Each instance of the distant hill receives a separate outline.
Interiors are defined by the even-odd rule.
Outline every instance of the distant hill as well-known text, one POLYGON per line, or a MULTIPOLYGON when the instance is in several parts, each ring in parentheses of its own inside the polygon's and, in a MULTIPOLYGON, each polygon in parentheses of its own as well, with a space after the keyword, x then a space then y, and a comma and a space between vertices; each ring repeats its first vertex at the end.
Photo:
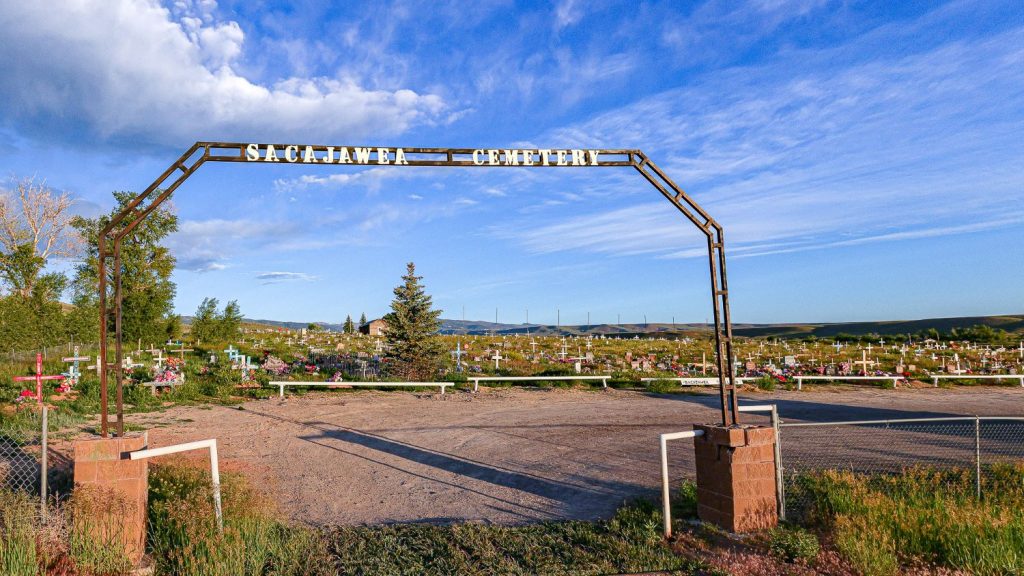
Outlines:
MULTIPOLYGON (((733 325, 734 335, 746 337, 792 338, 818 337, 829 338, 839 334, 860 335, 874 334, 889 335, 914 333, 933 328, 945 334, 955 328, 960 329, 983 325, 1012 332, 1024 332, 1024 314, 999 316, 980 316, 909 320, 834 323, 766 324, 737 323, 733 325)), ((518 334, 549 335, 597 335, 631 337, 635 335, 696 336, 709 333, 709 327, 702 323, 690 323, 608 324, 561 326, 533 324, 508 324, 483 321, 442 319, 440 332, 446 334, 486 334, 507 335, 518 334)), ((296 330, 307 327, 311 322, 296 322, 245 318, 244 323, 296 330)), ((343 323, 312 322, 324 329, 341 332, 343 323)), ((192 316, 182 316, 182 323, 191 324, 192 316)))

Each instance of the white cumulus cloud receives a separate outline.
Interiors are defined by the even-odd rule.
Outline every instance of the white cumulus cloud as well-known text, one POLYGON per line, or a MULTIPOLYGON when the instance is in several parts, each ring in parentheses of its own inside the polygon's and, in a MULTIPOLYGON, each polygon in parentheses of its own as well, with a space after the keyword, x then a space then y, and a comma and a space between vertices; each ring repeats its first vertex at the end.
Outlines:
POLYGON ((294 77, 264 84, 238 74, 237 60, 243 55, 245 34, 236 21, 220 22, 212 15, 216 2, 176 2, 170 10, 151 0, 84 0, 55 7, 45 2, 8 2, 0 12, 0 61, 4 62, 4 80, 0 85, 0 124, 25 129, 39 137, 164 146, 204 139, 243 140, 265 138, 319 140, 343 136, 350 138, 399 134, 417 124, 435 121, 448 111, 440 97, 407 89, 368 90, 342 70, 336 76, 294 77))

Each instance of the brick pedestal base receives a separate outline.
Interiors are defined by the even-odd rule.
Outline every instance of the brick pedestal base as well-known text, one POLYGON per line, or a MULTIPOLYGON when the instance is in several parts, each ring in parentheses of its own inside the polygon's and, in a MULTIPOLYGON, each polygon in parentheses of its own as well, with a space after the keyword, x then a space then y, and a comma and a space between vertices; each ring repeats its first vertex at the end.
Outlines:
POLYGON ((703 436, 694 437, 698 496, 698 515, 701 520, 715 524, 731 532, 746 532, 775 526, 778 522, 774 450, 774 430, 769 427, 752 426, 728 427, 695 424, 694 429, 704 431, 703 436))
POLYGON ((148 464, 146 460, 131 461, 127 453, 146 448, 147 440, 144 436, 83 440, 74 442, 74 479, 76 491, 88 492, 93 491, 96 497, 89 507, 88 529, 94 532, 99 542, 123 541, 128 558, 137 566, 145 552, 146 515, 148 488, 148 464))

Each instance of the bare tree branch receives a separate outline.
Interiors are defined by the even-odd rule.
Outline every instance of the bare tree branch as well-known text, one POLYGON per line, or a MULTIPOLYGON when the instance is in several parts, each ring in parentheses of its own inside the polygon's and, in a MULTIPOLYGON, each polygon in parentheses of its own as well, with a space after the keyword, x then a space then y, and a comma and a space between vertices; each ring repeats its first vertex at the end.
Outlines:
MULTIPOLYGON (((18 179, 12 177, 10 189, 0 190, 0 246, 4 253, 11 254, 20 246, 27 245, 31 247, 32 255, 46 261, 51 257, 70 258, 80 255, 84 241, 70 224, 74 216, 71 212, 74 201, 68 192, 57 192, 46 185, 45 181, 38 181, 33 177, 18 179)), ((28 284, 22 289, 30 291, 35 279, 28 279, 28 284)))

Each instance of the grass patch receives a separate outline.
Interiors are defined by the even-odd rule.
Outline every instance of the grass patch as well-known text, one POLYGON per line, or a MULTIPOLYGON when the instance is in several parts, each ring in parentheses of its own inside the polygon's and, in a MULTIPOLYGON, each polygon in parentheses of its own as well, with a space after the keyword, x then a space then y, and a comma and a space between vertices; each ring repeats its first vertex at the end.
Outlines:
POLYGON ((164 464, 152 467, 150 475, 149 514, 149 546, 160 574, 191 575, 225 574, 250 575, 306 575, 333 574, 325 543, 314 530, 289 526, 277 521, 273 507, 238 474, 224 473, 221 478, 224 520, 224 532, 219 532, 216 525, 209 473, 183 464, 164 464))
POLYGON ((611 520, 595 522, 572 521, 543 523, 516 527, 469 524, 459 524, 450 526, 402 525, 379 527, 339 527, 327 533, 338 573, 358 575, 383 574, 406 575, 497 574, 520 575, 570 575, 626 573, 659 570, 687 574, 692 572, 692 563, 674 555, 661 538, 661 516, 650 503, 637 503, 621 508, 611 520))
POLYGON ((816 535, 802 528, 797 527, 779 526, 768 531, 767 536, 767 548, 771 554, 787 562, 801 560, 809 562, 815 559, 820 551, 820 544, 816 535))
POLYGON ((983 499, 976 499, 973 470, 947 470, 911 469, 899 475, 857 475, 850 472, 830 471, 804 477, 799 488, 813 498, 814 504, 809 518, 831 532, 836 548, 854 567, 867 576, 887 576, 899 573, 900 567, 912 563, 929 563, 983 575, 1024 574, 1024 464, 990 466, 984 476, 983 499))
POLYGON ((274 508, 239 475, 227 473, 222 476, 225 528, 222 535, 216 529, 207 472, 176 463, 154 466, 150 474, 149 543, 160 574, 191 575, 222 574, 267 575, 370 574, 418 575, 487 574, 599 574, 664 570, 692 573, 693 564, 675 555, 661 538, 661 513, 651 504, 642 501, 621 508, 611 520, 594 522, 575 521, 551 522, 514 527, 466 523, 444 526, 413 524, 367 527, 339 527, 320 531, 283 524, 275 519, 274 508))
POLYGON ((15 576, 33 576, 38 573, 39 560, 35 541, 38 528, 36 517, 38 510, 37 502, 25 493, 5 491, 0 491, 0 574, 15 576))

